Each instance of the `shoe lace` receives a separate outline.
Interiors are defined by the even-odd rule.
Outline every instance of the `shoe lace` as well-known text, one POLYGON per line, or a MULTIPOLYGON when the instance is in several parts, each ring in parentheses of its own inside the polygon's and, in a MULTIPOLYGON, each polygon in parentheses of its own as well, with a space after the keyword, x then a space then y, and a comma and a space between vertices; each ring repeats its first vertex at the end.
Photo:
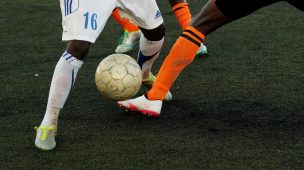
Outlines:
POLYGON ((34 127, 34 128, 36 131, 41 130, 42 130, 42 134, 40 140, 42 140, 42 141, 46 140, 48 132, 51 131, 56 131, 56 127, 48 126, 42 126, 38 127, 34 127))

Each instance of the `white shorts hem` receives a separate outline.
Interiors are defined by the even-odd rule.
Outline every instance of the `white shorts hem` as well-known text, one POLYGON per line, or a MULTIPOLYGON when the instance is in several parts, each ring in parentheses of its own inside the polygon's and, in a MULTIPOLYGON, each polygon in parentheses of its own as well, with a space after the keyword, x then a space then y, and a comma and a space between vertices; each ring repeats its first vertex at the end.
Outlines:
POLYGON ((63 34, 62 39, 62 41, 67 41, 76 40, 87 41, 93 43, 95 43, 96 39, 90 38, 83 36, 64 36, 63 34))

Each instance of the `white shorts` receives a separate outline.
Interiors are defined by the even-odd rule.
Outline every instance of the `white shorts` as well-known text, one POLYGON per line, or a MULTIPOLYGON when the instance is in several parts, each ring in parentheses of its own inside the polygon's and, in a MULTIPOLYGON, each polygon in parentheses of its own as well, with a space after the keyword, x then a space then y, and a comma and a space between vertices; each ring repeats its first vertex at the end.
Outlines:
POLYGON ((163 23, 163 19, 161 15, 160 11, 155 0, 60 0, 60 4, 62 13, 62 22, 63 30, 62 41, 76 40, 80 40, 87 41, 94 43, 102 31, 106 23, 112 12, 115 8, 119 8, 119 10, 131 17, 133 22, 139 26, 145 29, 152 29, 156 28, 163 23))

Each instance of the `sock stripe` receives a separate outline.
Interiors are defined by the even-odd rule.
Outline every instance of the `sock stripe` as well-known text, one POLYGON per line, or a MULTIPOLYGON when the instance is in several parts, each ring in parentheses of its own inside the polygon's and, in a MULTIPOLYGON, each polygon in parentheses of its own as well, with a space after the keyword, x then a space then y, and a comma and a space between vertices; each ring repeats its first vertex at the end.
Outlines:
POLYGON ((157 54, 161 51, 160 50, 158 51, 152 55, 150 56, 145 56, 140 50, 138 54, 137 62, 142 69, 143 64, 151 59, 157 54))
POLYGON ((72 73, 72 78, 71 89, 74 84, 75 80, 75 73, 73 68, 72 73))
POLYGON ((185 7, 179 7, 175 9, 172 11, 175 12, 184 8, 185 7))
POLYGON ((69 54, 67 51, 65 51, 62 56, 64 57, 69 54))
POLYGON ((172 7, 172 8, 174 12, 183 8, 186 6, 188 6, 188 3, 186 2, 183 2, 179 3, 172 7))
POLYGON ((77 58, 70 54, 66 51, 62 54, 62 58, 68 62, 69 63, 76 67, 80 68, 82 66, 83 62, 83 61, 77 59, 77 58))
POLYGON ((67 61, 73 57, 71 54, 69 57, 65 58, 67 61))
POLYGON ((70 60, 73 56, 69 54, 69 55, 64 56, 66 57, 62 57, 67 61, 69 62, 69 58, 70 60))
POLYGON ((62 56, 67 62, 71 62, 75 60, 76 58, 72 56, 72 55, 67 52, 64 52, 63 56, 62 56))
POLYGON ((201 43, 197 41, 188 35, 186 34, 182 34, 181 37, 183 37, 195 44, 199 47, 200 47, 201 43))
POLYGON ((188 30, 183 31, 186 32, 188 32, 189 33, 199 40, 200 40, 202 44, 203 41, 204 40, 192 31, 187 29, 188 30))

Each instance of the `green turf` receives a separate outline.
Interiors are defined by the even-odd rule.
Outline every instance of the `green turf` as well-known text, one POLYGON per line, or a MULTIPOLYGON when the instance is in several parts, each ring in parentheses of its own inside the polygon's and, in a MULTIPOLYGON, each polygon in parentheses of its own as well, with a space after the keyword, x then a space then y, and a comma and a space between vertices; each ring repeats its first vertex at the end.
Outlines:
MULTIPOLYGON (((181 75, 172 88, 174 102, 164 104, 161 117, 157 119, 151 119, 135 114, 129 114, 116 107, 115 103, 100 96, 97 91, 94 82, 95 69, 102 58, 112 53, 116 47, 121 29, 110 19, 104 31, 97 42, 92 48, 84 66, 79 73, 76 83, 60 116, 57 147, 53 152, 41 152, 34 147, 35 132, 33 127, 39 125, 45 110, 50 82, 54 67, 65 47, 61 40, 61 16, 58 1, 16 0, 0 0, 0 7, 0 52, 1 56, 0 79, 0 169, 304 169, 304 85, 304 63, 303 52, 304 40, 303 31, 304 25, 302 12, 283 2, 268 7, 258 11, 254 14, 225 26, 211 34, 207 39, 209 54, 207 58, 197 58, 181 75)), ((164 57, 181 31, 168 3, 158 0, 167 28, 166 41, 160 57, 153 69, 156 73, 164 57)), ((192 13, 198 12, 205 1, 194 0, 190 1, 192 13)), ((136 56, 136 50, 131 55, 136 56)))

